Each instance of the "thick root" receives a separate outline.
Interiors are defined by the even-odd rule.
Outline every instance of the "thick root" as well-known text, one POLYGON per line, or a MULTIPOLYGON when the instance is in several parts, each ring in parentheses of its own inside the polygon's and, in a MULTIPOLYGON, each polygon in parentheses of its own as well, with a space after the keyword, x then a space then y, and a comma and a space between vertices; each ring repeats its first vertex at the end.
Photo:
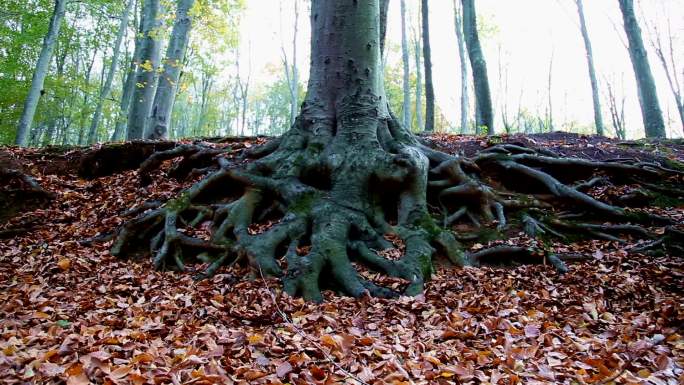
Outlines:
MULTIPOLYGON (((602 201, 589 194, 594 188, 634 182, 638 179, 647 190, 649 181, 668 179, 668 186, 659 185, 658 193, 678 194, 682 176, 652 163, 593 162, 581 159, 559 158, 554 152, 509 144, 496 145, 470 159, 437 151, 423 144, 394 120, 363 117, 342 122, 355 125, 350 135, 335 135, 328 122, 299 118, 294 128, 278 140, 242 153, 252 161, 238 164, 222 156, 222 152, 195 145, 180 146, 153 154, 141 167, 141 178, 158 168, 163 161, 181 156, 190 163, 201 158, 202 168, 214 167, 216 171, 159 208, 153 202, 139 217, 122 225, 111 250, 114 255, 149 254, 156 268, 184 270, 192 260, 208 261, 208 266, 196 276, 200 278, 210 277, 222 266, 243 261, 253 268, 253 276, 280 276, 286 292, 315 301, 323 300, 322 290, 331 289, 356 297, 367 295, 383 297, 420 294, 434 271, 433 262, 438 255, 458 266, 507 263, 548 263, 561 273, 569 270, 563 260, 575 260, 543 250, 533 251, 521 247, 500 246, 468 254, 456 239, 478 242, 477 231, 503 234, 518 227, 532 238, 554 237, 562 241, 570 234, 619 242, 621 234, 651 240, 638 252, 653 249, 665 243, 665 237, 658 238, 647 225, 664 222, 668 219, 602 201), (356 263, 406 283, 400 292, 387 289, 365 278, 356 268, 356 263), (452 232, 457 226, 475 227, 475 236, 452 232), (369 140, 362 128, 374 124, 378 127, 369 140), (401 246, 391 245, 386 239, 393 239, 401 246), (570 212, 561 215, 557 207, 570 212)), ((678 250, 681 244, 669 242, 671 250, 678 250)))

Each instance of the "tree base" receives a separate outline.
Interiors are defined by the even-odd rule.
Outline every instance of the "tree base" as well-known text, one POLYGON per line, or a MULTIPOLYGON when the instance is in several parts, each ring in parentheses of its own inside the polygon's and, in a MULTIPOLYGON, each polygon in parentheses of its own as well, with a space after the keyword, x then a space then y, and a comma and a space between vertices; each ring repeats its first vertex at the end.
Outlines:
POLYGON ((140 174, 143 184, 163 160, 183 157, 177 177, 200 173, 208 176, 163 205, 151 209, 120 227, 111 251, 116 256, 151 255, 155 268, 186 270, 186 264, 203 260, 209 265, 197 278, 212 276, 222 265, 243 262, 253 267, 254 276, 280 276, 286 292, 315 301, 322 300, 321 290, 329 288, 357 297, 368 294, 383 297, 419 294, 433 273, 433 262, 438 255, 459 266, 507 263, 548 263, 561 273, 568 270, 563 260, 578 258, 574 255, 556 255, 549 251, 548 241, 581 237, 606 239, 621 243, 621 236, 640 237, 662 245, 677 237, 658 238, 650 226, 673 225, 669 218, 594 198, 585 191, 603 185, 641 185, 640 194, 681 200, 683 172, 658 163, 611 161, 600 162, 560 157, 554 152, 505 143, 490 146, 471 157, 452 155, 434 149, 399 126, 395 119, 360 119, 359 127, 378 126, 375 135, 322 133, 315 124, 300 117, 293 129, 282 137, 232 159, 220 150, 189 144, 155 153, 143 163, 140 174), (474 242, 524 232, 536 246, 529 248, 501 246, 469 253, 461 242, 474 242), (359 274, 354 264, 361 264, 373 270, 401 279, 405 284, 401 292, 379 286, 359 274), (468 228, 469 232, 452 230, 468 228))

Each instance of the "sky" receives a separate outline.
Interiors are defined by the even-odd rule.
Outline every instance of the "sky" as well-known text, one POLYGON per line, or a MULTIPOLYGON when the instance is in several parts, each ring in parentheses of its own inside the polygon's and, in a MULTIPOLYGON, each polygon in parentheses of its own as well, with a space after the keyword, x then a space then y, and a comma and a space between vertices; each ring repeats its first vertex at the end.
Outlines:
MULTIPOLYGON (((482 39, 497 120, 496 125, 501 127, 500 116, 501 106, 506 103, 510 112, 516 113, 519 104, 531 112, 543 115, 547 104, 550 60, 553 55, 551 82, 554 121, 557 125, 586 127, 593 124, 593 111, 584 45, 579 30, 575 0, 476 0, 478 21, 495 28, 494 32, 482 39), (508 71, 508 93, 503 92, 499 78, 499 63, 508 71)), ((624 41, 624 33, 617 0, 584 0, 584 8, 601 88, 604 121, 607 126, 610 120, 605 94, 605 80, 610 79, 619 94, 625 95, 628 138, 643 138, 643 128, 632 67, 624 41)), ((241 27, 242 45, 251 45, 250 59, 254 81, 267 83, 273 80, 273 70, 282 64, 282 47, 291 52, 293 29, 293 0, 249 0, 241 27)), ((430 0, 430 26, 436 102, 452 126, 456 127, 460 119, 460 72, 454 24, 453 0, 430 0)), ((668 16, 677 39, 674 45, 681 71, 684 59, 684 0, 637 0, 638 17, 643 21, 642 15, 664 28, 668 16)), ((672 94, 665 75, 649 43, 643 23, 643 32, 669 137, 682 137, 683 133, 672 94)), ((396 48, 389 51, 387 61, 390 66, 401 61, 400 44, 401 38, 399 0, 391 0, 388 21, 388 44, 396 48)), ((307 76, 310 32, 307 6, 300 6, 297 63, 304 80, 307 76)), ((418 0, 407 0, 414 25, 418 25, 418 0)))

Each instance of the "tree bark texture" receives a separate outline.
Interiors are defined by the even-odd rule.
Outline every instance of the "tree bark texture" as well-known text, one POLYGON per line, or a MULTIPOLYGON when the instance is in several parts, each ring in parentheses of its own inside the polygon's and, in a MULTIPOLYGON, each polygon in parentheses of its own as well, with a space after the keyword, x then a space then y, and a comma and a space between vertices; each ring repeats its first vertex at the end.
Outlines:
POLYGON ((42 95, 44 83, 49 69, 49 66, 59 34, 61 24, 64 17, 66 4, 67 0, 55 0, 54 9, 50 21, 47 33, 44 39, 39 58, 34 71, 29 92, 25 100, 22 114, 17 127, 17 133, 15 139, 15 144, 21 146, 26 146, 33 121, 40 97, 42 95))
POLYGON ((651 138, 663 138, 666 136, 664 123, 656 89, 655 83, 641 34, 641 30, 637 21, 632 0, 618 0, 622 14, 625 31, 628 42, 628 49, 630 56, 636 79, 640 104, 646 137, 651 138))
POLYGON ((476 132, 481 133, 484 129, 488 135, 494 134, 494 122, 490 88, 488 78, 486 63, 480 43, 477 29, 476 12, 474 0, 462 0, 463 20, 463 31, 471 65, 477 107, 476 126, 476 132))

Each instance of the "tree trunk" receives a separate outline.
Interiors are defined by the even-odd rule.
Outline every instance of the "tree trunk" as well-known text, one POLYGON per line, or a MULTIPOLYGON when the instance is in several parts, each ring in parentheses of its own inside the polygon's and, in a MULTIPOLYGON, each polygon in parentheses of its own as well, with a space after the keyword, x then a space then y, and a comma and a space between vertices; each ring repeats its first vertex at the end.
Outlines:
POLYGON ((603 118, 602 116, 598 82, 595 70, 592 45, 589 36, 584 13, 583 4, 583 0, 576 0, 577 8, 579 16, 581 32, 585 46, 587 62, 592 92, 595 128, 596 128, 596 135, 604 136, 603 118))
POLYGON ((421 49, 420 34, 414 31, 414 55, 416 70, 416 88, 415 92, 416 96, 415 105, 415 111, 417 127, 419 132, 424 131, 425 125, 423 117, 423 104, 422 100, 423 84, 422 73, 421 69, 422 65, 421 60, 421 49))
POLYGON ((476 133, 480 134, 484 128, 489 136, 494 134, 494 125, 492 105, 485 58, 481 48, 477 29, 476 14, 474 0, 462 0, 463 18, 463 31, 471 65, 473 76, 473 81, 477 108, 476 125, 476 133))
POLYGON ((683 130, 684 128, 684 99, 682 85, 679 78, 680 74, 684 77, 684 66, 681 71, 677 68, 680 61, 675 61, 675 51, 676 39, 673 34, 670 18, 668 15, 666 21, 667 34, 665 38, 667 42, 667 51, 663 45, 661 31, 657 24, 653 24, 653 29, 648 31, 652 34, 651 43, 664 71, 674 98, 683 130))
POLYGON ((142 50, 142 36, 145 24, 144 13, 140 7, 140 16, 136 23, 137 27, 134 42, 134 49, 122 88, 122 94, 120 99, 118 115, 115 125, 115 129, 111 137, 111 141, 117 141, 124 138, 128 124, 128 117, 132 96, 135 90, 136 72, 137 64, 139 63, 142 50))
POLYGON ((107 75, 105 83, 101 91, 91 124, 88 136, 88 143, 92 144, 96 142, 97 138, 97 131, 105 101, 109 96, 114 78, 117 70, 122 42, 128 27, 128 22, 129 16, 134 4, 134 0, 129 0, 122 15, 112 55, 111 62, 107 75))
POLYGON ((178 0, 175 21, 167 49, 166 56, 164 63, 164 70, 159 79, 146 137, 148 139, 159 139, 166 138, 168 133, 177 87, 180 77, 181 69, 185 56, 189 39, 192 21, 189 12, 194 4, 195 0, 178 0))
POLYGON ((646 137, 653 138, 662 138, 666 137, 665 128, 657 93, 655 83, 645 48, 642 40, 641 31, 636 18, 633 5, 633 0, 618 0, 623 18, 624 26, 629 46, 628 49, 635 74, 646 137))
POLYGON ((34 71, 30 89, 24 103, 24 108, 17 127, 17 132, 15 140, 15 144, 21 146, 26 146, 34 117, 40 97, 43 92, 44 82, 49 69, 49 65, 59 33, 60 28, 65 12, 65 8, 67 0, 55 0, 54 10, 50 20, 47 34, 44 39, 42 47, 36 67, 34 71))
POLYGON ((411 108, 410 75, 410 63, 408 42, 407 31, 406 0, 401 0, 400 6, 401 8, 401 43, 402 53, 403 75, 403 109, 402 113, 404 126, 410 129, 411 127, 411 108))
POLYGON ((134 90, 132 96, 130 109, 128 117, 127 140, 142 139, 144 136, 144 132, 154 99, 156 85, 154 81, 156 70, 159 65, 160 42, 154 34, 161 26, 162 21, 158 14, 160 10, 160 0, 146 0, 144 3, 143 13, 144 27, 142 33, 142 44, 140 57, 140 61, 137 65, 134 90))
POLYGON ((461 77, 461 95, 460 99, 461 105, 461 111, 460 134, 466 134, 468 129, 469 96, 468 91, 468 79, 467 60, 465 50, 465 41, 463 33, 462 9, 459 5, 461 0, 454 0, 454 8, 455 30, 457 39, 459 58, 461 77))
POLYGON ((547 131, 550 132, 554 130, 553 107, 552 89, 553 71, 553 67, 554 53, 552 48, 552 50, 549 61, 549 66, 547 86, 547 117, 546 121, 547 131))
POLYGON ((84 145, 86 141, 86 113, 90 99, 90 86, 93 67, 98 53, 99 49, 97 46, 93 53, 87 66, 84 84, 83 95, 83 101, 81 109, 81 113, 79 121, 79 127, 78 138, 77 145, 84 145))
POLYGON ((432 77, 432 72, 431 51, 429 29, 429 13, 428 0, 421 0, 421 10, 423 50, 423 56, 425 72, 425 89, 426 105, 425 128, 426 133, 434 131, 435 107, 433 82, 432 77))
POLYGON ((292 63, 289 62, 284 46, 282 47, 285 72, 290 95, 290 125, 293 125, 297 116, 299 108, 299 73, 297 65, 297 43, 299 24, 299 0, 294 0, 294 30, 292 44, 292 63))

